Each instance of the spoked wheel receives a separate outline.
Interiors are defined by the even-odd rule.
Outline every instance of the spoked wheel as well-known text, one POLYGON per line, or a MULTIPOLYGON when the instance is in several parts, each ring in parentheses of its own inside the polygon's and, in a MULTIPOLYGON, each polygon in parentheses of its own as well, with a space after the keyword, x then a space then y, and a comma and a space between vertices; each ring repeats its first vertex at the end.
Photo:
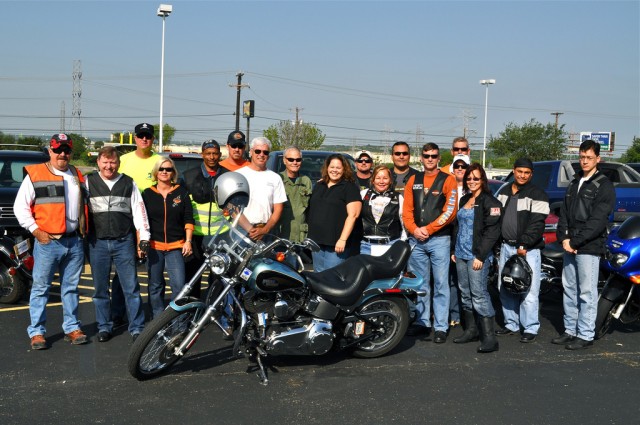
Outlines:
POLYGON ((409 318, 408 307, 406 301, 400 298, 375 298, 367 301, 359 310, 359 313, 367 313, 367 317, 376 324, 372 326, 366 323, 364 333, 361 337, 365 338, 373 333, 375 334, 370 338, 357 345, 353 352, 354 356, 362 358, 372 358, 381 356, 387 353, 394 348, 401 341, 405 334, 409 323, 409 318))
POLYGON ((27 289, 26 285, 18 275, 11 275, 8 269, 4 265, 0 265, 0 303, 14 304, 21 300, 27 289))
POLYGON ((597 313, 595 325, 595 338, 598 339, 604 336, 610 329, 613 323, 613 311, 617 305, 613 302, 602 297, 600 297, 598 301, 597 313))
POLYGON ((188 333, 199 309, 196 307, 183 311, 177 311, 172 308, 167 309, 147 326, 132 346, 128 361, 128 368, 131 375, 140 380, 152 378, 168 370, 181 356, 175 354, 175 349, 183 340, 188 333))

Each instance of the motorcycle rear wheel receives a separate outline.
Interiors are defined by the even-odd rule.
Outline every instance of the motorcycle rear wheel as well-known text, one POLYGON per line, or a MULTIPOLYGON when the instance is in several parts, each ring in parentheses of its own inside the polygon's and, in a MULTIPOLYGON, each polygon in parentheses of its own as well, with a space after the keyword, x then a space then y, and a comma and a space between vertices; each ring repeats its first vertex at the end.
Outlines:
POLYGON ((394 297, 390 298, 381 298, 377 297, 367 301, 359 308, 359 312, 363 313, 380 312, 380 315, 369 318, 382 328, 382 333, 357 345, 353 352, 353 356, 361 358, 373 358, 381 356, 387 353, 397 346, 404 336, 407 330, 409 323, 409 315, 407 303, 404 299, 394 297))
POLYGON ((128 361, 128 369, 130 374, 139 380, 145 380, 161 374, 168 370, 181 356, 174 353, 175 348, 180 344, 188 333, 199 309, 194 307, 184 311, 177 311, 169 307, 159 316, 150 322, 136 340, 131 349, 128 361))
POLYGON ((599 339, 608 333, 613 323, 613 317, 612 315, 614 310, 618 305, 613 302, 601 296, 598 301, 597 314, 595 324, 595 338, 599 339))
POLYGON ((9 272, 8 268, 4 265, 0 265, 0 303, 9 304, 14 304, 20 301, 27 291, 27 286, 25 283, 17 274, 12 276, 9 272))

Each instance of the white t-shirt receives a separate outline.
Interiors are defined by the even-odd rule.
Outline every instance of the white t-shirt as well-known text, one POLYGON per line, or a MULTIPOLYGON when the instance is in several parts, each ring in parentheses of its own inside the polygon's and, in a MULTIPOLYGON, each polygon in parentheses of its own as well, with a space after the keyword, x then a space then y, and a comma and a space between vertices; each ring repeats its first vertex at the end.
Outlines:
POLYGON ((261 171, 256 171, 246 166, 235 171, 245 176, 249 184, 250 192, 250 197, 248 206, 244 210, 244 214, 251 224, 265 223, 268 221, 273 211, 273 205, 286 202, 287 198, 283 182, 280 176, 274 172, 269 170, 261 171))

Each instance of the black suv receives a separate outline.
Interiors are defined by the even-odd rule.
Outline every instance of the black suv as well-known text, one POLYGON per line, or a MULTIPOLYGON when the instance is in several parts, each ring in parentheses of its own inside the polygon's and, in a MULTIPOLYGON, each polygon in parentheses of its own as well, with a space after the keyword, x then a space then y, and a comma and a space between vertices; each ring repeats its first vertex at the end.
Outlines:
MULTIPOLYGON (((303 159, 299 174, 308 176, 310 178, 313 185, 321 179, 321 170, 326 158, 337 152, 325 151, 302 150, 302 157, 303 159)), ((270 153, 267 163, 267 168, 277 173, 279 173, 285 170, 285 166, 283 160, 284 151, 275 151, 270 153)), ((348 154, 342 154, 347 160, 355 172, 356 169, 354 160, 352 156, 348 154)))
POLYGON ((8 231, 20 227, 13 211, 13 205, 20 186, 24 178, 24 173, 23 168, 28 165, 37 164, 49 161, 49 155, 44 151, 26 151, 0 150, 0 226, 8 231))

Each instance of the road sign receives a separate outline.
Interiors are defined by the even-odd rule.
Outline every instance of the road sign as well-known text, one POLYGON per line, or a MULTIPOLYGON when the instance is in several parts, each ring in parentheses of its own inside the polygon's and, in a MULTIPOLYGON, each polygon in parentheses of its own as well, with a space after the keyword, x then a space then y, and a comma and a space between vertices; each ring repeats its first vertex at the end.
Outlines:
POLYGON ((614 150, 615 138, 615 132, 580 132, 580 142, 591 139, 597 142, 601 145, 601 152, 611 152, 614 150))

